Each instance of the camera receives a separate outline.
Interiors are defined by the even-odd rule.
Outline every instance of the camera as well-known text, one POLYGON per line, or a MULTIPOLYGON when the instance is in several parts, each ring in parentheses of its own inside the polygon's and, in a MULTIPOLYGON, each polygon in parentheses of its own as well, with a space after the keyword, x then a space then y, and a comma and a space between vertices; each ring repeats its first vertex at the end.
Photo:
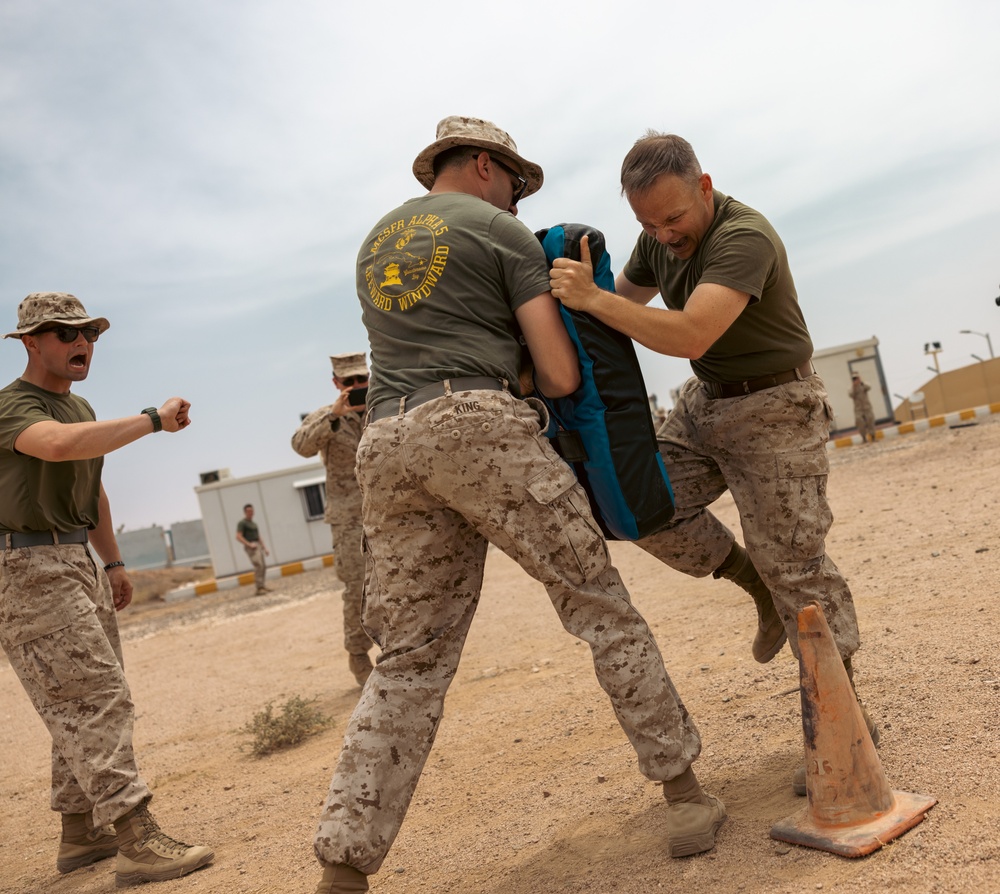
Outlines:
POLYGON ((355 407, 365 405, 367 399, 368 387, 355 388, 348 392, 348 404, 355 407))

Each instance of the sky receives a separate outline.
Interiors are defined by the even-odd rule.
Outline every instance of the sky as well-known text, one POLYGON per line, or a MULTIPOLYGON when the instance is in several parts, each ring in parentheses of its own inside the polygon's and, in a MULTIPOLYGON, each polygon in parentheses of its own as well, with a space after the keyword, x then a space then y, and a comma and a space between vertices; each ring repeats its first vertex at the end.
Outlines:
MULTIPOLYGON (((523 155, 545 169, 544 189, 521 204, 519 217, 532 231, 570 220, 603 230, 615 271, 620 270, 640 230, 618 188, 621 160, 648 128, 687 137, 719 190, 765 213, 785 242, 805 316, 817 350, 877 337, 890 392, 905 398, 934 375, 923 345, 938 340, 941 371, 968 365, 1000 344, 1000 99, 1000 5, 984 0, 815 3, 735 0, 476 4, 465 2, 350 4, 316 0, 158 0, 8 0, 0 4, 0 326, 15 329, 17 303, 32 291, 69 291, 113 324, 97 345, 89 378, 74 387, 103 419, 126 416, 178 394, 192 401, 192 425, 182 433, 149 436, 106 457, 104 478, 116 526, 131 530, 198 518, 199 473, 226 467, 239 477, 303 465, 288 443, 302 414, 334 400, 328 355, 368 349, 353 278, 357 250, 380 215, 423 191, 410 172, 413 159, 435 136, 436 121, 452 113, 487 118, 509 132, 523 155)), ((638 349, 647 387, 664 405, 690 372, 688 362, 638 349)), ((24 348, 10 339, 0 342, 0 383, 11 382, 25 369, 24 348)))

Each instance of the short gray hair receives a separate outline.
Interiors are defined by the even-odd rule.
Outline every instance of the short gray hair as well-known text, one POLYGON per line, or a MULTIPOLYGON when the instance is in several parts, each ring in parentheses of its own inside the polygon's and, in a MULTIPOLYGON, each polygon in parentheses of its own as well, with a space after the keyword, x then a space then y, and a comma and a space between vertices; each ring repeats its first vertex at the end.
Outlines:
POLYGON ((636 142, 623 161, 621 172, 622 195, 643 193, 651 187, 661 175, 675 175, 695 186, 703 172, 691 144, 679 136, 648 130, 645 135, 636 142))

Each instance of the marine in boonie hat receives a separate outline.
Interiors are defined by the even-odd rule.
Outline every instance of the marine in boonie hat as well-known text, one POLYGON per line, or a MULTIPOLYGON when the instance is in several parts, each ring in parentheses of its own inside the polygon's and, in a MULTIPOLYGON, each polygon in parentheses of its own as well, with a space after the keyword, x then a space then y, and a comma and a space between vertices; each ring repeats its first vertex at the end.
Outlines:
POLYGON ((111 325, 106 318, 89 316, 79 299, 69 293, 46 292, 30 294, 22 300, 18 308, 18 327, 15 331, 5 334, 3 338, 20 338, 33 333, 47 324, 57 324, 80 328, 95 325, 103 334, 111 325))
POLYGON ((518 153, 516 145, 510 135, 491 122, 482 119, 460 116, 448 116, 437 124, 436 140, 421 152, 414 161, 412 170, 416 178, 425 188, 430 189, 434 183, 434 161, 437 156, 448 149, 461 146, 478 147, 498 155, 503 162, 523 176, 527 182, 523 197, 533 194, 541 188, 543 181, 543 173, 540 166, 525 159, 518 153))
POLYGON ((351 376, 368 375, 369 371, 366 364, 366 354, 362 353, 350 353, 330 356, 333 372, 337 378, 342 379, 351 376))

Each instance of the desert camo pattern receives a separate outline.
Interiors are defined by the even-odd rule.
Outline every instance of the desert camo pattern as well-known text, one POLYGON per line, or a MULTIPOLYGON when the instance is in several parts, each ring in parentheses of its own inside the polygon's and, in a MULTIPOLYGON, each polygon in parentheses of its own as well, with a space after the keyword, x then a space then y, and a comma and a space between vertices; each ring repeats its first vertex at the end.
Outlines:
POLYGON ((399 829, 441 721, 444 697, 457 669, 462 648, 479 599, 487 548, 491 541, 543 584, 566 630, 590 645, 597 677, 637 755, 641 773, 658 782, 684 772, 701 750, 698 732, 668 676, 657 645, 645 621, 633 607, 575 476, 541 433, 545 410, 537 401, 520 401, 504 391, 457 392, 368 425, 358 450, 358 475, 363 494, 366 568, 364 625, 383 651, 353 713, 314 842, 317 855, 325 864, 346 863, 368 874, 378 870, 399 829))
POLYGON ((106 575, 96 567, 84 543, 11 549, 0 552, 0 645, 53 739, 51 809, 63 813, 92 813, 94 827, 105 825, 152 797, 137 768, 132 745, 134 710, 129 687, 124 675, 121 646, 110 587, 106 575))
POLYGON ((362 654, 371 649, 372 643, 362 625, 362 612, 364 588, 365 562, 361 547, 362 535, 361 515, 351 520, 331 523, 331 531, 335 570, 344 585, 342 596, 344 642, 345 650, 351 654, 362 654))
MULTIPOLYGON (((362 554, 361 496, 355 473, 355 460, 362 429, 362 416, 354 412, 338 419, 336 431, 330 424, 329 407, 324 407, 308 415, 292 437, 291 445, 296 452, 305 457, 319 456, 325 468, 325 520, 330 524, 336 574, 345 585, 342 594, 344 641, 346 651, 351 654, 366 653, 371 647, 371 642, 361 626, 364 574, 364 560, 362 554)), ((364 355, 356 355, 363 365, 364 355)))
POLYGON ((874 440, 876 431, 874 410, 869 396, 870 386, 861 381, 853 381, 849 394, 853 403, 855 418, 855 423, 859 433, 865 440, 869 439, 874 440))
POLYGON ((825 552, 825 539, 834 519, 826 495, 829 464, 826 448, 833 413, 820 377, 813 377, 735 398, 711 399, 697 378, 688 379, 675 407, 657 433, 659 447, 673 487, 677 510, 668 528, 638 542, 639 546, 671 567, 694 576, 706 576, 725 561, 735 537, 707 508, 729 488, 738 509, 745 545, 751 560, 770 591, 786 630, 792 651, 797 655, 797 612, 814 600, 820 604, 843 659, 849 658, 861 645, 852 593, 836 565, 825 552))
POLYGON ((265 588, 266 574, 266 559, 262 544, 258 541, 244 546, 245 551, 252 565, 255 577, 255 585, 258 590, 265 588))

